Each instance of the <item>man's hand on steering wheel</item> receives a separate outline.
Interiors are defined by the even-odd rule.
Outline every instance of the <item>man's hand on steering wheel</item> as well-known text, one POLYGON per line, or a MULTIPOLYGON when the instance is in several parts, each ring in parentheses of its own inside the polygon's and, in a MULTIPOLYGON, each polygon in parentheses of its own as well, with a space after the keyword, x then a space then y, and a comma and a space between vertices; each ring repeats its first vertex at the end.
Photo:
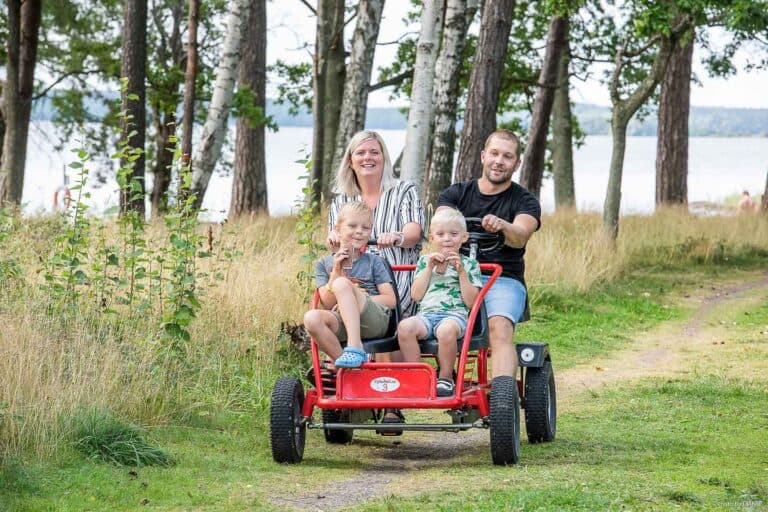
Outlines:
POLYGON ((488 232, 492 233, 496 233, 503 230, 505 226, 506 222, 502 219, 492 214, 488 214, 482 218, 481 226, 488 232))

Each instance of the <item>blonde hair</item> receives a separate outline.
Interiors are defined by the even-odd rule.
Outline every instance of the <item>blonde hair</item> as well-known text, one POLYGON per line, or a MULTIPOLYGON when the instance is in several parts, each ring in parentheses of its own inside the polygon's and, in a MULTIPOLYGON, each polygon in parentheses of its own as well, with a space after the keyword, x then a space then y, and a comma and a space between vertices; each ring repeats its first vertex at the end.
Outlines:
POLYGON ((395 186, 397 182, 394 173, 390 157, 383 139, 377 132, 369 130, 363 130, 352 136, 345 150, 335 177, 335 191, 349 196, 356 196, 361 194, 361 190, 357 178, 351 165, 351 154, 363 143, 369 140, 376 140, 380 146, 383 158, 383 170, 381 182, 381 191, 384 192, 395 186))
POLYGON ((460 226, 463 232, 467 232, 466 222, 465 218, 461 212, 452 208, 441 208, 432 217, 430 225, 430 233, 435 225, 456 224, 460 226))
POLYGON ((365 215, 370 218, 371 222, 373 219, 373 212, 365 202, 348 202, 341 206, 337 218, 336 224, 339 225, 343 220, 352 215, 365 215))

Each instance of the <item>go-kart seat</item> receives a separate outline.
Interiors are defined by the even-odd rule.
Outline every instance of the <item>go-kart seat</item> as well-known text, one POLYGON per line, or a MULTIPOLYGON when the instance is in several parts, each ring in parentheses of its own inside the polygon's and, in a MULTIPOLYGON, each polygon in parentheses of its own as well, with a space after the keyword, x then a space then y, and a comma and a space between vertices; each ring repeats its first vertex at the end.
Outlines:
MULTIPOLYGON (((475 351, 481 348, 485 348, 489 346, 488 339, 488 320, 484 300, 480 306, 480 310, 476 318, 472 334, 469 350, 475 351)), ((436 355, 438 351, 438 343, 436 339, 419 341, 422 354, 429 354, 436 355)), ((458 347, 460 352, 463 342, 463 337, 458 339, 458 347)))
POLYGON ((388 262, 384 260, 385 266, 392 282, 396 299, 396 307, 390 311, 389 323, 386 334, 383 338, 363 339, 363 347, 366 352, 371 354, 385 352, 391 352, 399 350, 399 346, 397 338, 397 327, 401 318, 401 303, 395 279, 394 272, 388 262))

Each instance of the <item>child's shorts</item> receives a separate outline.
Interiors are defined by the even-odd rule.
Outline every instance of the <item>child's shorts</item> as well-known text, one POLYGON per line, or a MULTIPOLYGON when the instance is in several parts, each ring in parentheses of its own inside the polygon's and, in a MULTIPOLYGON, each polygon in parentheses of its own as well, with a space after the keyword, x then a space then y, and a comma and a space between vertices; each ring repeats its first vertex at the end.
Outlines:
MULTIPOLYGON (((387 332, 390 320, 390 309, 383 305, 375 301, 370 296, 366 296, 366 302, 360 315, 361 339, 373 339, 383 337, 387 332)), ((332 312, 338 321, 339 327, 335 333, 340 342, 346 342, 348 338, 347 332, 340 314, 336 308, 332 312)))
POLYGON ((427 329, 427 337, 424 339, 436 339, 435 331, 440 324, 449 319, 455 321, 460 327, 458 338, 459 340, 464 335, 467 325, 467 320, 465 317, 451 313, 440 312, 417 313, 418 318, 423 322, 427 329))

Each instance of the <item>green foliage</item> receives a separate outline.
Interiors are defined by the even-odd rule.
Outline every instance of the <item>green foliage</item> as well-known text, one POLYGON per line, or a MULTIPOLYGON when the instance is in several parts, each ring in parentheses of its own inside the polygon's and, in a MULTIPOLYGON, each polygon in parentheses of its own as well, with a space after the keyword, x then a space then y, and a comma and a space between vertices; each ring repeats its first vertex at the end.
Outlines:
POLYGON ((65 229, 56 236, 55 240, 56 250, 49 259, 47 270, 44 274, 45 286, 51 293, 51 298, 55 301, 54 306, 71 305, 78 297, 82 286, 89 284, 89 278, 86 272, 90 242, 90 232, 91 224, 87 215, 88 207, 84 201, 91 195, 85 190, 88 180, 89 173, 87 165, 91 156, 83 149, 73 150, 77 155, 77 160, 68 165, 77 171, 77 176, 70 190, 74 192, 74 197, 65 215, 66 222, 65 229))
POLYGON ((249 85, 238 88, 233 97, 233 116, 243 118, 246 120, 249 128, 254 129, 261 126, 265 126, 273 132, 277 131, 278 127, 273 117, 265 115, 264 108, 258 105, 256 95, 249 85))
POLYGON ((27 467, 19 457, 6 453, 0 452, 0 492, 20 493, 23 492, 36 492, 39 488, 32 471, 27 467))
POLYGON ((312 191, 314 184, 310 173, 312 164, 309 155, 296 162, 305 165, 307 173, 298 179, 306 181, 302 191, 305 198, 296 200, 296 216, 297 220, 296 229, 298 242, 302 249, 301 261, 303 268, 297 273, 297 279, 304 293, 305 301, 308 301, 315 289, 315 278, 313 264, 320 256, 325 249, 324 245, 316 242, 316 236, 321 230, 322 222, 320 218, 320 211, 319 204, 312 197, 312 191))
POLYGON ((9 283, 18 279, 21 277, 21 267, 16 257, 11 254, 7 249, 9 243, 8 241, 13 235, 17 228, 18 220, 17 215, 9 209, 0 209, 0 289, 6 287, 9 283))
POLYGON ((76 420, 74 447, 87 458, 118 465, 135 467, 150 466, 171 466, 175 464, 174 459, 164 450, 154 446, 146 440, 146 432, 137 426, 121 421, 108 411, 102 410, 89 410, 76 420))
POLYGON ((312 81, 312 63, 288 64, 279 59, 274 64, 268 67, 268 72, 276 74, 278 78, 277 85, 277 97, 273 100, 277 104, 289 104, 289 114, 294 115, 298 114, 303 107, 307 112, 311 111, 313 86, 312 81))

